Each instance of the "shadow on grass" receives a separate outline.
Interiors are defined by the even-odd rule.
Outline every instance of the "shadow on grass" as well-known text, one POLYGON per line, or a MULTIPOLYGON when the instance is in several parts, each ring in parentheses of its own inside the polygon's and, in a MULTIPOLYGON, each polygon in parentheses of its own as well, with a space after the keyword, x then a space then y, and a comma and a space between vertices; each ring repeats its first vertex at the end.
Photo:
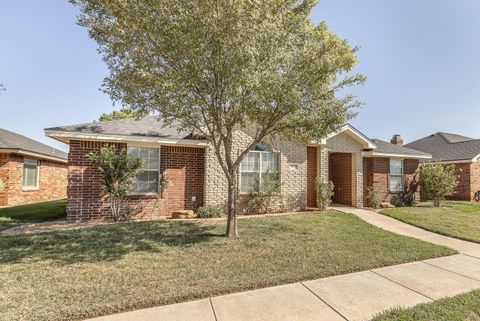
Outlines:
POLYGON ((16 235, 0 237, 0 263, 16 263, 26 261, 52 261, 58 264, 87 263, 118 260, 128 253, 137 252, 149 252, 160 253, 171 247, 188 247, 198 243, 211 242, 214 238, 223 237, 223 234, 215 233, 215 225, 207 225, 196 222, 178 222, 157 221, 153 222, 136 222, 101 226, 76 230, 30 235, 16 235))

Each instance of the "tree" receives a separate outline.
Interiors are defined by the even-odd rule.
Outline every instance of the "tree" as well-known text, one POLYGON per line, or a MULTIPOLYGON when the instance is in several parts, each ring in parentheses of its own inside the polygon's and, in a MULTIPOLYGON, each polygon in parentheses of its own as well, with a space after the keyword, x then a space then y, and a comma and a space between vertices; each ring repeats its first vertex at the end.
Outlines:
POLYGON ((0 179, 0 192, 2 192, 4 190, 5 186, 4 182, 2 182, 4 181, 0 179))
POLYGON ((110 201, 110 206, 113 219, 117 221, 121 218, 127 218, 131 212, 125 202, 125 198, 132 187, 135 180, 142 170, 143 166, 143 160, 136 156, 128 154, 126 149, 119 150, 113 145, 109 145, 101 148, 99 152, 90 153, 87 158, 97 165, 102 177, 101 183, 102 189, 107 195, 110 201))
POLYGON ((136 110, 133 110, 129 108, 124 107, 119 110, 115 110, 110 113, 104 113, 99 117, 99 121, 103 122, 106 121, 116 120, 129 119, 138 118, 142 116, 142 115, 143 114, 136 110))
POLYGON ((432 163, 430 164, 423 164, 420 168, 420 175, 422 190, 424 194, 427 198, 432 199, 435 207, 439 207, 441 204, 441 200, 445 199, 445 196, 453 194, 458 184, 457 180, 458 178, 455 174, 455 166, 451 164, 432 163))
POLYGON ((280 134, 287 138, 305 141, 319 140, 355 115, 354 109, 360 103, 350 94, 339 95, 346 87, 364 83, 365 76, 349 73, 357 63, 356 48, 351 48, 348 43, 331 33, 326 23, 314 25, 309 18, 317 0, 263 0, 259 1, 241 0, 195 0, 191 1, 161 0, 69 0, 80 8, 79 24, 88 28, 90 36, 99 43, 99 49, 110 71, 110 75, 104 81, 103 88, 114 100, 133 109, 157 114, 163 118, 165 126, 173 122, 182 129, 194 131, 205 138, 211 145, 228 183, 227 214, 227 236, 237 236, 236 213, 237 177, 238 167, 244 156, 258 143, 268 136, 280 134), (234 148, 235 132, 247 126, 254 127, 250 143, 239 149, 234 148))
POLYGON ((6 91, 6 90, 3 84, 0 84, 0 93, 4 91, 6 91))

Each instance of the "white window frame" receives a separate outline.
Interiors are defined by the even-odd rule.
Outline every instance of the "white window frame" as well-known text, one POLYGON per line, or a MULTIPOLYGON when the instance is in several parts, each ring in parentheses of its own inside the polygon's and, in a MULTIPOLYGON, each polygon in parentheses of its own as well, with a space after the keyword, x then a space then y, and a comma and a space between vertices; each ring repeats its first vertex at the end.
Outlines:
POLYGON ((37 159, 29 158, 24 158, 23 164, 22 177, 22 189, 27 191, 32 190, 37 190, 39 189, 40 177, 40 169, 41 161, 37 159), (35 186, 25 186, 25 163, 28 161, 36 162, 36 179, 35 186))
POLYGON ((389 192, 392 193, 401 193, 405 191, 405 187, 404 164, 404 159, 400 158, 390 158, 389 161, 389 192), (392 187, 392 176, 394 177, 401 177, 401 190, 393 190, 392 187), (401 164, 401 174, 394 174, 392 175, 392 161, 399 161, 401 164))
MULTIPOLYGON (((275 156, 277 158, 276 161, 276 165, 277 169, 276 169, 275 173, 281 173, 279 159, 280 161, 279 153, 277 153, 271 149, 271 151, 264 151, 252 150, 247 153, 244 157, 243 161, 248 154, 253 153, 259 153, 259 162, 258 171, 242 171, 242 167, 240 163, 239 172, 239 185, 240 194, 247 194, 251 192, 249 191, 242 191, 241 188, 242 184, 241 183, 242 173, 258 173, 259 177, 259 181, 260 187, 262 184, 262 176, 263 170, 262 163, 262 155, 266 154, 270 154, 275 156)), ((267 145, 269 148, 271 147, 267 145)))
POLYGON ((157 195, 160 190, 161 174, 160 167, 161 169, 161 146, 156 147, 152 146, 131 145, 127 145, 127 153, 129 153, 129 148, 133 148, 154 149, 158 149, 158 154, 159 158, 158 165, 157 171, 158 169, 158 181, 157 192, 142 192, 132 191, 127 194, 132 196, 139 195, 157 195))

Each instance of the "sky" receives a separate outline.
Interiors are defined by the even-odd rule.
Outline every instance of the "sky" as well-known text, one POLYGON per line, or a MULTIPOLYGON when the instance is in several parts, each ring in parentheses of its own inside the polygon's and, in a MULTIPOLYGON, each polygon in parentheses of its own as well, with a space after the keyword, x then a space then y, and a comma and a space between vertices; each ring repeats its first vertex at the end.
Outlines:
MULTIPOLYGON (((311 19, 316 23, 326 21, 334 33, 348 40, 351 45, 360 47, 358 54, 360 62, 354 71, 366 75, 368 80, 365 85, 351 90, 364 104, 351 124, 370 137, 388 140, 394 134, 401 134, 408 142, 439 131, 452 132, 480 139, 480 40, 480 0, 321 0, 315 9, 311 19)), ((22 134, 64 150, 68 147, 45 136, 42 129, 54 126, 91 122, 101 114, 115 109, 108 95, 100 91, 103 78, 109 73, 98 52, 96 43, 89 37, 86 29, 76 24, 77 9, 65 0, 0 0, 0 82, 7 90, 0 94, 0 127, 22 134)))

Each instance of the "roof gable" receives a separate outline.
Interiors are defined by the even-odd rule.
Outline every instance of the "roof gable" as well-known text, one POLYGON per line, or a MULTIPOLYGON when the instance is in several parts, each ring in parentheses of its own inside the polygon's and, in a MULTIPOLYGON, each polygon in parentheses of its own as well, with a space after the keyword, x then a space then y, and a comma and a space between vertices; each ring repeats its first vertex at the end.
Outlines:
POLYGON ((470 161, 474 160, 480 156, 480 139, 475 139, 459 135, 439 132, 425 137, 410 143, 405 146, 432 154, 433 160, 440 161, 470 161))
POLYGON ((376 146, 369 138, 354 127, 349 124, 347 124, 341 127, 340 127, 338 131, 332 133, 326 137, 327 138, 322 139, 321 144, 324 145, 328 142, 326 141, 331 138, 340 134, 345 134, 347 135, 361 145, 363 148, 368 149, 372 149, 376 148, 376 146))
POLYGON ((16 151, 21 151, 43 155, 47 157, 51 157, 62 160, 66 160, 68 155, 64 152, 42 143, 22 135, 0 128, 0 148, 5 150, 16 151))

